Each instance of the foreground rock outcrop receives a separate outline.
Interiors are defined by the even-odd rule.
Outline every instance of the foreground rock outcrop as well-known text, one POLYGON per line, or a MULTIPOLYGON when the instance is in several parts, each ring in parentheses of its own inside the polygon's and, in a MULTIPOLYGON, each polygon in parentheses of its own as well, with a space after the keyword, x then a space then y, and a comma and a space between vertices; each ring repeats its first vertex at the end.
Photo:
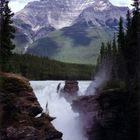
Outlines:
POLYGON ((44 114, 42 112, 42 108, 40 106, 36 98, 30 85, 28 80, 21 76, 13 74, 10 74, 0 73, 0 140, 61 140, 62 137, 62 133, 56 130, 50 122, 54 119, 49 116, 50 115, 44 114), (39 114, 42 113, 39 118, 35 116, 39 114))
POLYGON ((92 96, 84 96, 73 102, 73 108, 75 111, 80 113, 80 119, 82 120, 83 124, 83 128, 88 138, 88 140, 138 140, 139 138, 138 133, 139 135, 139 94, 137 90, 130 94, 128 91, 123 91, 119 89, 109 89, 92 96))

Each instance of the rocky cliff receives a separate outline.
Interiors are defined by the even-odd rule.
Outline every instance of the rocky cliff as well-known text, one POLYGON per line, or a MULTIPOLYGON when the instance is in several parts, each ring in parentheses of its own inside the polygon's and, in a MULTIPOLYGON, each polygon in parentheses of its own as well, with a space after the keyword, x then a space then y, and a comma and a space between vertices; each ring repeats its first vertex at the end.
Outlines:
POLYGON ((138 140, 139 138, 138 133, 139 135, 139 94, 138 92, 134 92, 130 94, 128 91, 124 91, 117 89, 107 89, 109 90, 102 91, 97 95, 91 96, 87 96, 81 97, 77 100, 73 102, 73 108, 75 111, 80 113, 80 119, 82 120, 83 124, 83 128, 86 133, 88 140, 94 140, 92 139, 99 140, 138 140))
POLYGON ((0 73, 0 139, 3 140, 61 140, 62 136, 62 133, 56 130, 50 122, 54 119, 49 116, 50 115, 44 114, 42 113, 42 109, 39 104, 36 97, 35 96, 31 87, 28 80, 21 76, 13 74, 8 74, 0 73), (41 117, 36 117, 36 116, 41 113, 41 117))

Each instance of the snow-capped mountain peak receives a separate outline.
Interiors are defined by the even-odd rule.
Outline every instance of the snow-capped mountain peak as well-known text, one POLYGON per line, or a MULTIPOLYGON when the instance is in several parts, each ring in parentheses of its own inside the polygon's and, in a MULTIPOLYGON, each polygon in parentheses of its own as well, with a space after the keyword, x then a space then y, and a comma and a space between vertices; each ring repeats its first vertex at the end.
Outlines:
POLYGON ((116 27, 117 24, 120 17, 120 16, 125 17, 126 12, 128 8, 120 7, 116 7, 112 5, 109 1, 110 0, 42 0, 38 1, 34 1, 27 4, 24 9, 15 14, 15 25, 20 33, 25 34, 23 35, 28 36, 29 40, 36 40, 45 36, 49 33, 55 30, 61 29, 65 27, 70 27, 76 24, 83 24, 83 23, 89 26, 96 26, 100 27, 107 26, 112 28, 116 27))
POLYGON ((33 29, 36 29, 36 27, 41 26, 39 27, 51 25, 53 27, 57 29, 63 28, 64 27, 71 26, 72 24, 81 13, 82 11, 88 7, 92 6, 97 12, 98 10, 100 11, 104 10, 110 7, 111 5, 111 3, 107 0, 39 0, 41 1, 37 1, 31 2, 22 10, 15 15, 15 18, 17 18, 21 19, 27 23, 32 26, 33 29))

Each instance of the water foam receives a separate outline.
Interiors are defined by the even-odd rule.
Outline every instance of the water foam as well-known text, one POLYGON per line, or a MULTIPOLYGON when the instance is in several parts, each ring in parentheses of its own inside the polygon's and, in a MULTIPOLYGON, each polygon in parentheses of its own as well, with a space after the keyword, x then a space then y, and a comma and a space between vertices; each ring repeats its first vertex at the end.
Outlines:
MULTIPOLYGON (((52 122, 56 129, 62 132, 63 134, 63 140, 87 140, 82 132, 81 123, 78 118, 79 114, 74 112, 73 111, 69 102, 67 102, 62 96, 61 99, 56 91, 56 89, 58 84, 61 83, 61 87, 65 86, 63 81, 32 81, 31 84, 34 90, 35 94, 38 99, 39 102, 42 107, 44 112, 46 112, 46 103, 47 105, 48 111, 51 117, 52 116, 57 118, 52 122)), ((84 82, 79 82, 80 90, 79 95, 84 95, 85 92, 90 83, 89 81, 87 82, 88 81, 84 82)))

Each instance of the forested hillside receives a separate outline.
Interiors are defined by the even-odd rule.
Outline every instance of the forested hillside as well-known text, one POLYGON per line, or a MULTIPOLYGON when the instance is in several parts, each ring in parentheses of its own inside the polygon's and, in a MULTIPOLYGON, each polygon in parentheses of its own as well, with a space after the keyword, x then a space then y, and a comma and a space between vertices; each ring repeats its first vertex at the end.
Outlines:
POLYGON ((138 86, 139 76, 139 65, 140 43, 139 38, 140 40, 140 16, 139 1, 135 0, 137 1, 134 0, 134 5, 133 3, 134 9, 132 14, 130 11, 127 12, 126 17, 127 21, 126 24, 126 29, 125 26, 124 21, 120 16, 120 21, 118 27, 118 32, 114 34, 114 38, 113 41, 109 41, 106 43, 102 43, 101 49, 100 51, 100 55, 98 59, 98 68, 102 68, 102 67, 109 70, 110 72, 109 76, 110 76, 112 82, 116 81, 118 83, 123 81, 127 88, 133 88, 132 85, 137 86, 138 86))
POLYGON ((13 54, 10 61, 9 62, 7 66, 5 63, 5 71, 10 72, 18 73, 21 74, 26 77, 33 80, 72 80, 78 80, 76 79, 83 80, 90 80, 93 75, 94 71, 94 66, 90 65, 82 65, 59 62, 54 60, 51 60, 45 57, 41 57, 33 56, 25 54, 26 55, 13 54))

